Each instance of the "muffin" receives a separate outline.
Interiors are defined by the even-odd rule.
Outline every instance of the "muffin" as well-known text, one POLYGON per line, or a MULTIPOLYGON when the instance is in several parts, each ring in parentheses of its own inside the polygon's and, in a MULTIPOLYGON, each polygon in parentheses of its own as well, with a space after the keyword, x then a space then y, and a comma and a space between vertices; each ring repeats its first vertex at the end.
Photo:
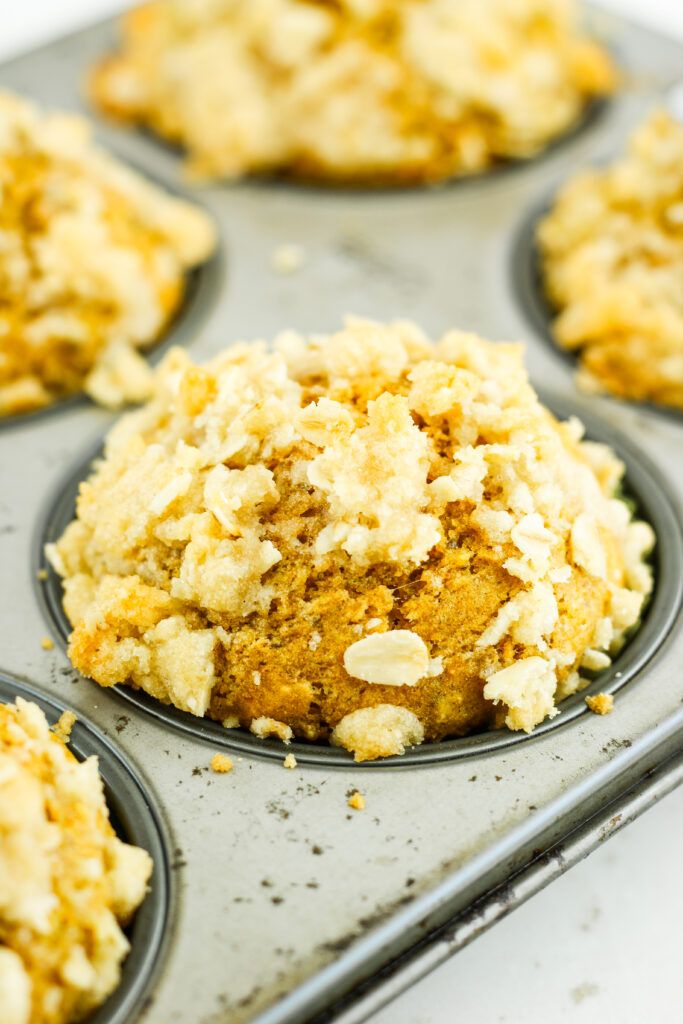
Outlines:
POLYGON ((621 398, 666 405, 683 411, 683 127, 662 110, 654 112, 633 134, 625 156, 606 167, 580 173, 563 188, 537 230, 545 291, 557 314, 553 324, 553 334, 562 347, 579 354, 581 380, 586 387, 603 389, 621 398))
POLYGON ((73 665, 102 685, 129 684, 185 711, 265 736, 327 740, 353 751, 357 760, 402 753, 406 746, 502 725, 527 731, 557 711, 556 701, 581 686, 580 670, 604 668, 639 615, 652 578, 644 557, 654 541, 650 526, 634 520, 618 490, 624 467, 607 447, 582 440, 579 421, 560 423, 539 403, 523 368, 522 345, 492 343, 452 330, 434 346, 415 325, 401 322, 387 326, 353 318, 339 333, 305 339, 292 332, 281 334, 270 350, 263 342, 233 346, 204 366, 195 366, 181 350, 173 350, 158 368, 152 402, 121 419, 109 435, 103 455, 80 490, 76 517, 47 555, 64 582, 64 608, 73 628, 68 651, 73 665))
POLYGON ((0 997, 2 1024, 66 1024, 82 1020, 106 999, 119 983, 121 964, 130 947, 122 930, 144 897, 153 862, 146 851, 120 841, 111 827, 95 756, 80 764, 66 747, 62 736, 51 732, 41 708, 18 697, 14 705, 0 704, 0 997))
POLYGON ((606 52, 581 31, 575 0, 300 0, 155 0, 124 16, 119 52, 102 59, 92 73, 90 92, 100 110, 126 121, 145 125, 185 149, 192 174, 220 179, 250 173, 285 173, 305 179, 378 184, 422 183, 479 171, 506 160, 531 156, 573 125, 592 98, 607 95, 615 86, 615 70, 606 52))
POLYGON ((139 351, 157 340, 184 298, 187 271, 205 260, 216 246, 213 224, 201 210, 162 191, 94 145, 89 124, 76 115, 43 113, 29 101, 5 91, 0 92, 0 416, 30 411, 82 390, 103 404, 114 406, 148 397, 151 376, 139 351))

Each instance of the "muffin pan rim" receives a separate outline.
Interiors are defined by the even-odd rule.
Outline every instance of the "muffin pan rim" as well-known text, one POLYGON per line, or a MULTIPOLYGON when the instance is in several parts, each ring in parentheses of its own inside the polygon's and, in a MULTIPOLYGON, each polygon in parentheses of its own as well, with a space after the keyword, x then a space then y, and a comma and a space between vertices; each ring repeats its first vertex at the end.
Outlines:
MULTIPOLYGON (((653 590, 646 605, 641 624, 607 669, 595 675, 590 685, 560 702, 560 714, 537 725, 531 734, 501 728, 407 748, 404 754, 356 764, 351 752, 325 744, 294 740, 288 744, 254 736, 246 728, 226 729, 213 719, 196 717, 123 683, 110 688, 116 696, 163 727, 169 727, 196 740, 241 755, 281 761, 287 753, 293 753, 300 765, 336 768, 398 768, 421 767, 504 752, 517 745, 540 739, 579 722, 591 713, 585 703, 585 697, 600 692, 615 694, 636 679, 655 657, 674 627, 683 598, 683 536, 668 482, 644 452, 598 416, 561 395, 537 387, 538 396, 560 420, 576 414, 585 423, 587 437, 608 443, 625 464, 627 493, 636 500, 638 513, 654 527, 657 538, 653 554, 655 566, 653 590)), ((94 451, 79 460, 48 498, 39 517, 32 541, 32 576, 40 610, 65 653, 70 626, 61 605, 61 581, 45 557, 44 544, 56 539, 71 519, 79 483, 86 478, 91 465, 104 449, 101 440, 94 451)))
MULTIPOLYGON (((145 898, 136 911, 129 929, 130 950, 121 964, 121 980, 111 994, 87 1019, 89 1024, 128 1024, 139 1012, 163 969, 173 930, 176 896, 170 856, 171 847, 170 830, 155 793, 138 768, 117 748, 109 737, 78 712, 67 745, 79 761, 96 754, 112 824, 120 838, 146 849, 153 861, 153 871, 145 898)), ((0 669, 0 702, 11 705, 19 696, 38 705, 52 726, 63 712, 71 709, 67 704, 27 680, 0 669)))

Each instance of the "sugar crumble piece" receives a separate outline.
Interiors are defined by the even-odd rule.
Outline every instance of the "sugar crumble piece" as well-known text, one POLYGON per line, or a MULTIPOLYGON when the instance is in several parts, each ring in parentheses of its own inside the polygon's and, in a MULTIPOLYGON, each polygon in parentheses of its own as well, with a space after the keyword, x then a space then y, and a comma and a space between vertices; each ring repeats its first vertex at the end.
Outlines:
POLYGON ((614 696, 611 694, 601 693, 594 696, 588 696, 584 699, 590 711, 599 715, 606 715, 612 712, 614 704, 614 696))
POLYGON ((290 753, 286 755, 282 765, 287 769, 294 769, 298 763, 294 754, 290 753))
POLYGON ((68 742, 72 728, 77 719, 75 713, 69 710, 65 710, 60 717, 52 730, 54 736, 59 740, 64 743, 68 742))
POLYGON ((366 805, 366 801, 362 794, 357 791, 355 791, 349 799, 348 802, 348 806, 356 810, 361 810, 365 809, 366 805))
POLYGON ((213 754, 210 765, 213 771, 220 774, 227 773, 231 771, 233 767, 233 761, 227 756, 220 753, 213 754))
POLYGON ((306 254, 305 250, 301 245, 290 243, 280 245, 274 248, 271 255, 271 266, 274 272, 281 275, 287 275, 295 273, 302 268, 306 261, 306 254))
POLYGON ((48 636, 43 636, 40 642, 42 649, 46 651, 51 651, 54 647, 54 641, 48 636))
POLYGON ((250 727, 250 731, 259 738, 266 738, 270 736, 275 736, 281 740, 286 744, 290 742, 294 734, 290 726, 282 722, 266 716, 261 716, 252 720, 250 727))

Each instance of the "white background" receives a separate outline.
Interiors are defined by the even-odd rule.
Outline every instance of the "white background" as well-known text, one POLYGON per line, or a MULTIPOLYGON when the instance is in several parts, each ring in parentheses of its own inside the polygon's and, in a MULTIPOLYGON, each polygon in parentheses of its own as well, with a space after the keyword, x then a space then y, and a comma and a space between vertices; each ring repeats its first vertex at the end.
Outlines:
MULTIPOLYGON (((683 1018, 683 788, 652 809, 591 856, 372 1018, 370 1024, 556 1024, 678 1024, 683 1018)), ((127 6, 115 0, 0 0, 0 60, 127 6)), ((603 0, 603 5, 683 39, 683 0, 603 0)))

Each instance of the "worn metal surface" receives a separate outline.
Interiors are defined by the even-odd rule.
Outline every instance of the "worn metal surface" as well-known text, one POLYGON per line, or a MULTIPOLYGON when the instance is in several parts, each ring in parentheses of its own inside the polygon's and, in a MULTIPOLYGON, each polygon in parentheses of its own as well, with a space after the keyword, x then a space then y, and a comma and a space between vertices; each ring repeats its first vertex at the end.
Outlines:
MULTIPOLYGON (((320 761, 289 771, 251 745, 238 753, 232 773, 218 777, 206 769, 218 740, 181 731, 72 672, 62 648, 44 652, 39 640, 51 627, 41 608, 33 563, 44 516, 61 481, 92 451, 113 418, 85 403, 77 403, 0 431, 0 560, 4 585, 0 629, 0 665, 91 719, 141 772, 168 815, 180 899, 157 983, 140 1019, 151 1024, 176 1022, 294 1024, 321 1012, 524 867, 626 791, 683 744, 680 620, 655 654, 619 691, 611 717, 565 713, 546 735, 482 752, 474 742, 458 760, 399 770, 320 761), (346 805, 351 787, 366 795, 367 810, 353 813, 346 805)), ((586 399, 575 392, 571 367, 528 324, 511 272, 524 214, 578 166, 613 154, 658 92, 679 78, 683 48, 642 30, 602 17, 602 27, 631 75, 632 86, 544 158, 481 178, 427 190, 349 193, 269 183, 206 186, 195 191, 219 222, 224 251, 225 280, 190 341, 194 358, 204 358, 238 338, 270 337, 286 325, 304 330, 333 330, 347 311, 384 319, 410 316, 434 334, 454 325, 494 338, 526 337, 531 378, 580 415, 590 415, 593 435, 615 430, 645 453, 657 469, 641 478, 633 460, 632 485, 647 508, 665 510, 656 476, 669 477, 674 512, 660 521, 658 556, 672 583, 659 591, 655 625, 674 619, 679 602, 683 481, 680 467, 683 430, 674 419, 606 399, 586 399), (285 241, 303 244, 309 258, 299 273, 281 278, 270 271, 272 249, 285 241)), ((0 67, 0 83, 54 105, 83 106, 79 91, 83 70, 111 41, 112 27, 104 24, 0 67)), ((178 156, 149 137, 99 124, 100 135, 112 149, 162 181, 178 184, 178 156)), ((400 975, 407 980, 431 965, 418 956, 400 975)), ((452 952, 468 936, 463 932, 439 951, 452 952)), ((481 911, 495 918, 495 896, 481 911)))

